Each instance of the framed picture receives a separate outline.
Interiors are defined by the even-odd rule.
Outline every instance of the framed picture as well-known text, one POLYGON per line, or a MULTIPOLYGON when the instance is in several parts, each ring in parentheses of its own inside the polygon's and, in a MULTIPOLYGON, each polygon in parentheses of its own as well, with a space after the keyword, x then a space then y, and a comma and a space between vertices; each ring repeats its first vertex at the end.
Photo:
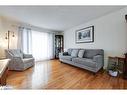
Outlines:
POLYGON ((76 30, 76 43, 87 43, 94 42, 94 26, 89 26, 91 27, 87 27, 82 29, 76 30))

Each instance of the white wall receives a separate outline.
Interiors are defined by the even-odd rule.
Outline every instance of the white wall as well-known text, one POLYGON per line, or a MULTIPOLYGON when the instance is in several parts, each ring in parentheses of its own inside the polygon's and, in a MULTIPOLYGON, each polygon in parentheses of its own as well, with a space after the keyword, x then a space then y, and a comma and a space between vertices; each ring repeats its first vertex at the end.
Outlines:
POLYGON ((6 41, 2 40, 4 39, 4 34, 3 29, 2 25, 3 27, 2 23, 2 19, 0 19, 0 58, 2 57, 3 51, 3 50, 1 49, 6 47, 4 43, 6 41))
POLYGON ((8 45, 8 41, 5 39, 7 31, 10 30, 8 31, 14 32, 15 36, 13 39, 12 34, 10 36, 10 48, 17 48, 17 32, 18 28, 16 27, 11 26, 14 24, 18 24, 17 23, 4 18, 5 17, 0 16, 0 58, 3 57, 5 57, 4 50, 7 49, 8 45))
POLYGON ((81 48, 100 49, 104 49, 105 55, 105 65, 104 67, 108 66, 107 65, 108 56, 123 56, 124 53, 127 52, 127 24, 125 20, 125 14, 127 14, 127 8, 125 8, 115 12, 102 17, 88 22, 72 28, 73 29, 71 29, 64 31, 64 46, 65 50, 69 48, 81 48), (82 43, 76 44, 75 41, 75 30, 84 28, 89 26, 93 25, 94 25, 94 42, 92 43, 82 43))
POLYGON ((56 32, 55 35, 64 35, 64 32, 63 32, 59 31, 61 32, 56 32))

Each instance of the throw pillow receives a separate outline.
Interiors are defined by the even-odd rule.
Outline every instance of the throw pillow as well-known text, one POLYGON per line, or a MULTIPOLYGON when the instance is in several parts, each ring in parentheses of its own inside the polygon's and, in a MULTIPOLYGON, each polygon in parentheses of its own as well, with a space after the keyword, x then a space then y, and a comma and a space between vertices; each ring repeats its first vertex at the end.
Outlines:
POLYGON ((78 55, 79 50, 77 49, 73 49, 71 53, 72 58, 73 57, 77 57, 78 55))
POLYGON ((70 56, 73 49, 72 50, 71 48, 67 50, 69 56, 70 56))
POLYGON ((83 58, 85 50, 79 50, 78 56, 79 58, 83 58))

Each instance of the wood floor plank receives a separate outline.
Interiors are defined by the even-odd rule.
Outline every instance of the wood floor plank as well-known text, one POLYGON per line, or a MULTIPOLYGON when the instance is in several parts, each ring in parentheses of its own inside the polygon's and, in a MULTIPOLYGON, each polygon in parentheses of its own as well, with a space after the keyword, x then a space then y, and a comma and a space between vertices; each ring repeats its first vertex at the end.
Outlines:
POLYGON ((8 73, 7 84, 8 85, 12 86, 14 89, 127 89, 127 80, 122 79, 122 77, 113 77, 109 76, 106 72, 103 72, 103 70, 99 71, 95 76, 94 74, 86 70, 75 67, 67 64, 61 63, 60 64, 59 60, 51 60, 49 61, 37 62, 34 67, 33 67, 22 72, 13 71, 9 71, 8 73))

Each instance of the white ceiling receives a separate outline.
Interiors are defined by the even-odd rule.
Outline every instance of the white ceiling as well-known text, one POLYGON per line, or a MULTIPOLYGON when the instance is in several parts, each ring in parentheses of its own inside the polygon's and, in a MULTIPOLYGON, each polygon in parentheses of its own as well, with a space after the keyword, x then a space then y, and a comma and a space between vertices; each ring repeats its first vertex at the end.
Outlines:
POLYGON ((57 31, 63 31, 70 28, 75 26, 86 22, 90 20, 95 19, 102 16, 114 11, 118 10, 125 7, 126 6, 0 6, 0 14, 3 15, 14 18, 19 21, 27 23, 43 28, 45 28, 57 31))

